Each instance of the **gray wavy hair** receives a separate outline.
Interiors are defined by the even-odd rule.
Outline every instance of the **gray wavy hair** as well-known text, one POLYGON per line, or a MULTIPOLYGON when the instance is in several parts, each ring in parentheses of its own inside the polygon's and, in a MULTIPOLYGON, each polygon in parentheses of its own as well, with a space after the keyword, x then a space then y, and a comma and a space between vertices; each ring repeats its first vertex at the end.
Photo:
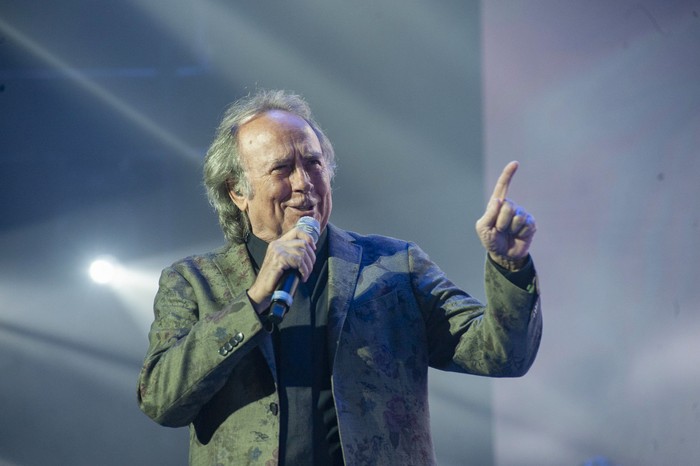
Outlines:
POLYGON ((216 211, 225 237, 230 242, 243 242, 250 231, 250 224, 246 213, 240 210, 232 201, 229 195, 231 189, 246 196, 252 196, 250 184, 240 157, 238 141, 238 129, 256 116, 271 110, 280 110, 292 113, 304 119, 314 131, 319 140, 324 157, 332 180, 336 167, 334 150, 330 141, 313 118, 309 105, 301 96, 284 90, 260 90, 254 94, 241 98, 228 107, 217 130, 216 135, 206 154, 203 169, 203 179, 209 201, 216 211))

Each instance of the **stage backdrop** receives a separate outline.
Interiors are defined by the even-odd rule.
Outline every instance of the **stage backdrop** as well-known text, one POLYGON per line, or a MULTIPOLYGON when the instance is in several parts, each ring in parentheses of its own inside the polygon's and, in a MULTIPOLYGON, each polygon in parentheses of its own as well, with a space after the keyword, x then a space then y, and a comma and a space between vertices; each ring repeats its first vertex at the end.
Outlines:
POLYGON ((540 228, 533 253, 541 276, 545 329, 539 358, 529 376, 515 381, 495 381, 494 394, 496 464, 517 466, 566 465, 691 465, 700 463, 700 295, 698 276, 700 225, 700 1, 586 1, 530 0, 482 3, 485 149, 487 179, 492 179, 505 161, 519 157, 523 168, 512 195, 532 207, 540 228))

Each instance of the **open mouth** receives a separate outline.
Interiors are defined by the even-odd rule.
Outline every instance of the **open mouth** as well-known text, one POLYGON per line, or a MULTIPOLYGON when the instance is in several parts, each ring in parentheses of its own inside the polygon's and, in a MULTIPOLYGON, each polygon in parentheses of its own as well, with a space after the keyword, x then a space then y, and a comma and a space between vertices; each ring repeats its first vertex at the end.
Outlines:
POLYGON ((302 205, 300 206, 289 206, 289 208, 293 209, 300 212, 311 212, 313 211, 315 206, 311 205, 302 205))
POLYGON ((316 205, 316 204, 312 202, 308 201, 302 201, 301 203, 295 204, 287 204, 287 207, 298 211, 305 212, 313 211, 315 209, 316 205))

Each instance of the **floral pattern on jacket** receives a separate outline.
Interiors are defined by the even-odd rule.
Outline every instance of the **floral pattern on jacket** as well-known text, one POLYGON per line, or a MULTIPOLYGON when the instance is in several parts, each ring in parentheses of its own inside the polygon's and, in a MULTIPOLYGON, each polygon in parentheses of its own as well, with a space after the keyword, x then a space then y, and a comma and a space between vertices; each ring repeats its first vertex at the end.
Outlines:
MULTIPOLYGON (((498 377, 523 375, 534 361, 542 331, 538 289, 522 290, 508 281, 487 261, 485 279, 488 307, 454 286, 416 245, 385 237, 357 235, 329 225, 329 312, 327 330, 329 341, 337 344, 333 362, 332 383, 344 460, 347 465, 430 465, 436 463, 430 434, 427 386, 428 367, 498 377)), ((155 319, 149 335, 150 346, 139 379, 139 407, 157 422, 171 426, 190 426, 190 465, 275 465, 278 460, 279 442, 278 397, 271 340, 244 293, 255 278, 244 244, 233 244, 211 254, 186 258, 163 271, 155 304, 155 319)))

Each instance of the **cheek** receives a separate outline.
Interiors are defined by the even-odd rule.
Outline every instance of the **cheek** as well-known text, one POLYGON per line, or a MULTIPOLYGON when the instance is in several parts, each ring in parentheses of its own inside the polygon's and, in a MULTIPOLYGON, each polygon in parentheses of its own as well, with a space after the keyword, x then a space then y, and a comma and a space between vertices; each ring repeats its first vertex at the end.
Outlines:
POLYGON ((288 197, 291 190, 287 181, 288 180, 280 179, 278 180, 271 180, 267 183, 266 188, 267 197, 273 202, 284 201, 288 197))
POLYGON ((330 176, 326 173, 318 173, 314 178, 313 182, 317 192, 320 194, 329 194, 331 190, 330 185, 330 176))

